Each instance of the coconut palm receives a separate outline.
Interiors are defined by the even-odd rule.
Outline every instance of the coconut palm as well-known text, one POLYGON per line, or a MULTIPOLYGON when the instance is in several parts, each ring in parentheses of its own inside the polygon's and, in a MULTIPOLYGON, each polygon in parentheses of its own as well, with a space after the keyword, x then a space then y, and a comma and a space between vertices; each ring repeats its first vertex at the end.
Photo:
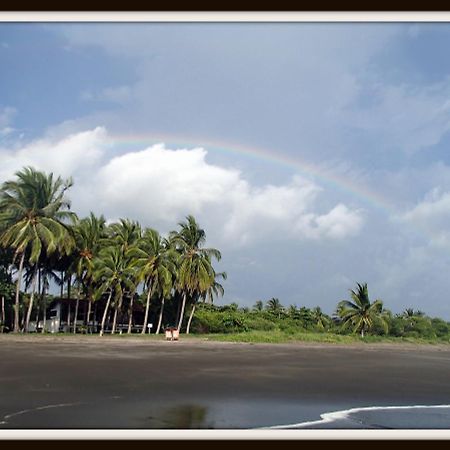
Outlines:
MULTIPOLYGON (((97 217, 92 211, 89 216, 80 220, 75 227, 74 231, 76 243, 76 249, 74 252, 74 261, 73 268, 80 286, 84 291, 87 298, 87 305, 88 309, 85 315, 86 326, 88 326, 91 314, 93 298, 94 284, 93 278, 94 262, 95 257, 99 254, 102 245, 105 241, 106 235, 106 222, 103 215, 97 217)), ((77 306, 79 301, 79 297, 77 297, 77 306)))
POLYGON ((178 329, 181 330, 187 298, 194 299, 202 295, 213 285, 215 273, 210 259, 215 258, 218 262, 221 258, 221 254, 217 249, 209 248, 203 248, 206 239, 206 235, 204 230, 200 228, 193 216, 188 215, 185 222, 179 222, 180 230, 170 232, 170 239, 176 247, 180 254, 177 283, 179 291, 182 292, 182 300, 181 309, 178 322, 178 329))
POLYGON ((111 246, 101 249, 98 257, 94 261, 94 279, 98 284, 95 296, 100 299, 103 293, 108 292, 108 296, 102 319, 101 325, 100 336, 103 336, 108 312, 112 299, 116 305, 121 302, 124 292, 127 288, 131 290, 132 288, 133 270, 127 262, 128 262, 120 248, 111 246))
POLYGON ((381 300, 377 300, 371 303, 369 299, 367 283, 361 284, 357 283, 357 287, 356 290, 350 290, 352 301, 342 300, 338 305, 338 313, 344 327, 352 326, 355 333, 359 332, 363 338, 365 333, 370 330, 375 322, 378 322, 383 328, 387 328, 387 324, 382 314, 383 308, 383 304, 381 300))
POLYGON ((277 315, 279 319, 280 318, 282 313, 283 313, 284 309, 281 303, 278 298, 271 298, 271 299, 267 301, 266 306, 267 311, 272 312, 270 313, 277 315))
POLYGON ((16 179, 4 182, 0 191, 0 221, 3 225, 4 230, 0 237, 0 243, 3 247, 14 249, 15 259, 19 258, 18 275, 16 286, 14 332, 19 332, 19 296, 24 267, 25 257, 28 257, 28 264, 34 266, 35 270, 33 285, 25 326, 27 330, 33 303, 38 264, 43 248, 49 254, 58 251, 64 254, 69 254, 73 246, 73 238, 68 224, 76 218, 75 214, 69 211, 70 203, 66 197, 66 192, 73 184, 71 179, 64 180, 60 177, 54 178, 52 173, 47 174, 28 167, 16 173, 16 179))
POLYGON ((140 280, 144 282, 147 292, 146 303, 142 333, 146 333, 151 298, 155 294, 159 295, 163 308, 163 301, 168 295, 172 287, 173 279, 176 269, 175 261, 176 263, 177 254, 167 241, 163 239, 156 230, 149 228, 144 231, 143 236, 136 247, 130 249, 130 256, 134 259, 133 264, 137 269, 139 274, 140 280))
POLYGON ((323 313, 320 307, 316 307, 312 309, 311 314, 311 320, 313 321, 317 328, 323 330, 329 327, 330 323, 330 319, 327 315, 323 313))
MULTIPOLYGON (((220 283, 216 281, 219 278, 226 280, 227 276, 226 272, 221 272, 214 275, 214 280, 212 284, 207 288, 205 292, 201 294, 201 299, 202 297, 205 304, 207 302, 212 305, 214 298, 220 295, 223 296, 224 294, 224 288, 220 283)), ((197 302, 199 297, 195 295, 194 299, 189 317, 187 326, 186 330, 186 334, 189 334, 190 328, 191 323, 194 315, 197 302)))
POLYGON ((253 309, 258 312, 259 312, 263 311, 264 307, 264 305, 263 301, 259 300, 258 300, 253 307, 253 309))
MULTIPOLYGON (((124 291, 130 299, 128 310, 128 333, 131 334, 133 308, 135 293, 139 283, 139 275, 134 266, 130 256, 130 251, 137 246, 142 236, 142 229, 140 225, 137 221, 132 221, 128 219, 120 219, 118 223, 113 223, 108 228, 108 237, 106 242, 119 248, 123 256, 124 264, 128 266, 127 270, 133 275, 128 279, 130 288, 128 292, 124 291)), ((114 333, 116 327, 118 312, 122 309, 123 295, 115 306, 112 333, 114 333)))

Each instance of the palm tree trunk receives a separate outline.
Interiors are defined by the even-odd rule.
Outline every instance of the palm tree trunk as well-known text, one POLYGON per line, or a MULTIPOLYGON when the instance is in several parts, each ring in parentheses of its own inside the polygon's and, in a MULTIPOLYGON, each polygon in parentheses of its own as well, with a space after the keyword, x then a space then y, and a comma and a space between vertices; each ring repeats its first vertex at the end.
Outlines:
POLYGON ((115 334, 116 329, 117 319, 118 313, 121 308, 122 304, 122 301, 123 297, 121 297, 115 309, 113 322, 112 333, 113 334, 115 334))
MULTIPOLYGON (((181 307, 182 301, 178 301, 177 304, 177 308, 175 324, 177 324, 179 322, 181 307)), ((175 294, 175 298, 179 297, 177 296, 179 295, 175 294)))
POLYGON ((131 334, 132 324, 133 312, 134 294, 133 292, 133 294, 131 297, 129 309, 129 313, 128 328, 127 333, 130 334, 131 334))
POLYGON ((364 328, 362 328, 361 331, 361 337, 364 338, 364 328))
POLYGON ((165 301, 164 296, 162 299, 161 308, 159 316, 158 325, 156 330, 156 334, 159 334, 162 322, 163 313, 164 309, 164 305, 165 301))
POLYGON ((88 334, 90 330, 91 332, 91 328, 89 326, 90 321, 91 309, 92 305, 91 298, 88 298, 88 310, 86 318, 86 330, 88 334))
POLYGON ((22 278, 24 261, 25 257, 25 252, 23 252, 20 260, 18 272, 18 278, 16 284, 16 290, 14 310, 15 315, 14 318, 14 328, 13 332, 17 334, 20 330, 19 319, 19 309, 20 287, 22 278))
POLYGON ((112 295, 112 289, 111 291, 108 298, 103 315, 101 325, 100 336, 103 336, 104 332, 105 324, 108 311, 112 295))
POLYGON ((195 311, 196 305, 197 304, 194 304, 188 321, 187 327, 186 334, 189 334, 191 322, 195 311))
POLYGON ((45 333, 46 331, 46 320, 47 316, 46 314, 47 308, 45 296, 45 279, 42 288, 42 293, 43 311, 43 326, 42 333, 45 333))
POLYGON ((33 306, 34 297, 36 288, 37 277, 38 271, 38 262, 36 261, 33 275, 32 286, 30 301, 28 308, 25 325, 25 332, 29 332, 29 323, 31 318, 31 314, 33 306))
POLYGON ((1 298, 1 300, 2 306, 1 304, 2 310, 2 320, 1 322, 2 326, 0 327, 0 331, 2 334, 5 326, 5 300, 3 295, 1 298))
POLYGON ((71 282, 72 274, 69 274, 67 281, 67 297, 69 300, 70 302, 71 294, 71 282))
POLYGON ((68 307, 67 320, 67 324, 68 330, 66 331, 70 332, 71 320, 71 308, 70 301, 68 301, 68 307))
POLYGON ((145 334, 146 332, 147 325, 148 319, 149 309, 151 296, 153 292, 153 286, 151 287, 149 287, 148 292, 146 306, 144 319, 143 328, 141 334, 145 334))
POLYGON ((80 294, 79 290, 78 290, 76 302, 74 317, 74 327, 73 334, 76 334, 76 325, 77 321, 78 313, 79 306, 80 294))
POLYGON ((111 334, 115 334, 117 319, 118 310, 118 306, 116 306, 115 309, 113 319, 113 324, 111 334))
POLYGON ((181 329, 184 313, 186 301, 186 292, 184 292, 183 295, 182 305, 179 320, 178 327, 177 327, 180 333, 181 333, 181 329))

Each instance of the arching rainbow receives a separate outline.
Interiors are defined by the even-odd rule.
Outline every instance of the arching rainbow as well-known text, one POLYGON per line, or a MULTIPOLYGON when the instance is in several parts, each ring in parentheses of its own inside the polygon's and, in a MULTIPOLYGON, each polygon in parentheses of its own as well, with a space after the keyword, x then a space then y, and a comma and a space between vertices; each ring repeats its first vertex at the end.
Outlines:
POLYGON ((113 142, 115 147, 125 147, 129 150, 138 150, 159 143, 165 143, 168 148, 203 148, 210 153, 218 152, 231 155, 251 157, 273 164, 281 165, 302 175, 319 181, 326 186, 334 188, 348 193, 365 203, 386 213, 391 213, 395 211, 393 204, 378 194, 342 176, 337 175, 316 166, 296 156, 291 156, 261 147, 254 147, 202 138, 197 139, 180 137, 181 136, 160 134, 118 135, 109 135, 113 142))

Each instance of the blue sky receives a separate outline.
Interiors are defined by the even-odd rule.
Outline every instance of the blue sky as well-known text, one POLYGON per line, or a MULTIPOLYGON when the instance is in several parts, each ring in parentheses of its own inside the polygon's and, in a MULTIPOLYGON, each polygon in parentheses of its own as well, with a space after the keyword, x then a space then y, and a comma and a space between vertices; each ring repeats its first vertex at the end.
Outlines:
POLYGON ((113 220, 126 215, 166 232, 187 214, 193 213, 206 230, 210 244, 221 248, 224 257, 219 267, 229 273, 224 302, 236 301, 245 306, 277 296, 285 305, 321 306, 328 314, 356 283, 368 281, 371 297, 384 299, 385 306, 398 313, 408 306, 450 319, 450 302, 447 294, 450 246, 450 158, 448 153, 450 116, 450 24, 347 24, 343 23, 237 24, 0 24, 0 128, 1 182, 27 163, 76 179, 71 195, 74 208, 82 216, 93 210, 113 220), (263 148, 270 158, 261 158, 263 148))

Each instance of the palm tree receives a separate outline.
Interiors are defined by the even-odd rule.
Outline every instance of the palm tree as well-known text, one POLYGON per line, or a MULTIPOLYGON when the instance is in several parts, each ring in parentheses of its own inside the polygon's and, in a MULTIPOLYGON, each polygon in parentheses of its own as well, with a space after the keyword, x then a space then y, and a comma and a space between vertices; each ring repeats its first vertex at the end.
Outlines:
POLYGON ((311 312, 311 318, 317 327, 322 330, 326 329, 330 324, 330 320, 328 316, 322 312, 321 308, 319 307, 315 307, 311 312))
POLYGON ((94 278, 99 284, 95 295, 100 298, 103 293, 108 292, 108 299, 104 311, 101 324, 100 336, 103 336, 105 328, 106 320, 112 298, 117 306, 121 302, 125 288, 132 288, 132 283, 133 271, 124 256, 120 248, 110 246, 101 250, 98 257, 94 260, 94 278))
POLYGON ((270 312, 276 315, 280 318, 282 313, 284 309, 281 303, 278 298, 272 298, 266 302, 266 309, 270 312))
POLYGON ((179 261, 177 285, 182 294, 182 303, 178 323, 178 329, 181 330, 187 298, 188 296, 193 299, 202 295, 213 285, 215 273, 211 262, 211 258, 215 258, 219 262, 221 258, 221 254, 217 249, 209 248, 202 248, 206 238, 205 231, 199 227, 194 217, 190 215, 188 215, 185 222, 179 222, 180 230, 177 232, 173 230, 170 234, 170 239, 174 244, 181 255, 179 261))
MULTIPOLYGON (((137 221, 132 221, 128 219, 122 219, 117 223, 111 224, 108 228, 108 238, 106 241, 111 245, 118 246, 124 258, 124 262, 128 267, 127 269, 132 275, 129 280, 130 291, 126 292, 124 291, 130 298, 128 309, 128 334, 131 333, 133 309, 134 299, 135 293, 139 283, 139 273, 135 270, 134 265, 130 257, 130 252, 138 245, 140 240, 142 237, 142 229, 140 225, 137 221)), ((115 333, 118 312, 122 309, 123 295, 115 306, 112 333, 115 333)))
POLYGON ((338 312, 339 316, 342 320, 344 327, 352 326, 355 333, 359 332, 363 338, 365 333, 371 329, 375 321, 379 322, 385 329, 388 325, 382 315, 383 305, 382 300, 377 300, 371 303, 369 299, 367 283, 361 284, 357 283, 357 287, 356 290, 350 290, 352 301, 344 300, 338 303, 338 312))
POLYGON ((134 259, 133 264, 138 270, 140 280, 144 281, 147 291, 146 304, 142 334, 146 333, 151 298, 155 293, 160 297, 163 309, 164 298, 168 296, 172 286, 176 268, 175 262, 177 257, 176 253, 166 240, 163 239, 156 230, 150 228, 145 230, 143 235, 137 246, 129 250, 130 256, 134 259))
POLYGON ((54 179, 53 174, 47 174, 28 167, 14 174, 18 179, 4 182, 0 191, 0 221, 3 225, 4 230, 0 237, 0 245, 14 250, 14 259, 19 258, 18 275, 16 286, 14 332, 19 332, 19 296, 25 259, 28 255, 28 264, 35 266, 35 271, 32 292, 24 329, 27 330, 32 308, 37 274, 38 261, 44 248, 49 255, 57 250, 63 254, 69 254, 73 246, 73 238, 67 223, 75 221, 76 215, 69 211, 70 203, 66 198, 66 192, 73 184, 71 179, 65 181, 60 177, 54 179))
MULTIPOLYGON (((87 296, 88 309, 85 315, 85 324, 88 331, 93 299, 93 281, 94 259, 99 253, 102 243, 104 243, 106 236, 106 222, 103 215, 97 217, 92 211, 89 216, 80 220, 74 229, 76 242, 76 250, 74 253, 74 265, 73 269, 76 275, 81 288, 83 288, 87 296)), ((79 296, 77 299, 77 306, 79 301, 79 296)), ((76 305, 76 312, 78 308, 76 305)))
MULTIPOLYGON (((207 302, 212 305, 214 297, 221 295, 222 297, 224 294, 224 288, 220 283, 216 281, 219 277, 225 280, 228 278, 226 272, 221 272, 214 275, 214 281, 200 296, 205 304, 207 302)), ((197 295, 193 297, 192 306, 187 325, 186 330, 186 334, 189 334, 190 330, 190 326, 195 312, 197 301, 198 303, 199 296, 197 295)))
POLYGON ((258 300, 253 307, 253 309, 258 312, 259 312, 263 311, 264 307, 264 305, 263 301, 259 300, 258 300))

